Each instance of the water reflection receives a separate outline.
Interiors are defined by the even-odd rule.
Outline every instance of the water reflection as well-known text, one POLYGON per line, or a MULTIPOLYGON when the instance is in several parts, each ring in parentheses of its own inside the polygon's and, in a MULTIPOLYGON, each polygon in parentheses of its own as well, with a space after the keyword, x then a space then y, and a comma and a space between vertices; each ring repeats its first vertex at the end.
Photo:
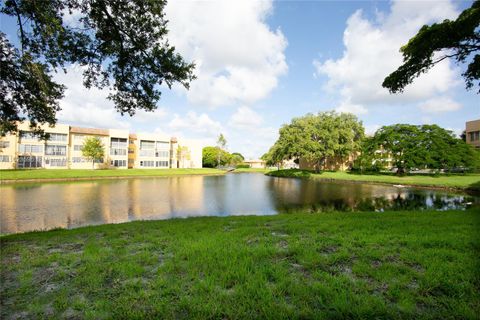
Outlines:
POLYGON ((267 177, 261 174, 231 174, 223 176, 198 176, 146 179, 103 180, 98 181, 15 185, 0 186, 0 233, 11 233, 58 228, 70 228, 82 226, 150 219, 166 219, 179 217, 206 216, 246 215, 251 214, 264 215, 303 210, 316 212, 333 210, 352 211, 423 209, 433 208, 441 210, 466 207, 469 201, 478 206, 480 198, 437 191, 404 188, 400 189, 390 186, 275 178, 267 177))

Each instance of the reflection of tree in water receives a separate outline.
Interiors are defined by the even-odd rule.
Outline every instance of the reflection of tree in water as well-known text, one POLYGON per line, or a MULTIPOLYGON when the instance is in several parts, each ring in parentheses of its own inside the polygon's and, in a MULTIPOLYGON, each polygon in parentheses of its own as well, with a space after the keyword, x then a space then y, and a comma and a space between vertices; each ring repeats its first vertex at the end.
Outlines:
POLYGON ((464 209, 468 207, 468 203, 474 202, 477 207, 478 203, 473 197, 457 195, 449 195, 424 192, 402 192, 395 195, 367 198, 358 198, 350 197, 346 199, 319 199, 316 203, 310 204, 288 204, 284 203, 276 208, 280 212, 296 212, 300 211, 307 212, 351 211, 379 211, 422 210, 436 210, 459 209, 464 209))

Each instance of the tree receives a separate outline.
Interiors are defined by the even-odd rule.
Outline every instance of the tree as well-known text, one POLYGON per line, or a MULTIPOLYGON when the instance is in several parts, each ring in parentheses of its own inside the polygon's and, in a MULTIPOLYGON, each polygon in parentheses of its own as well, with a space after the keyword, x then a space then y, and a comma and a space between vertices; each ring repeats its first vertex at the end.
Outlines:
POLYGON ((13 17, 17 21, 19 38, 19 48, 15 48, 4 33, 0 33, 0 99, 2 106, 0 114, 0 135, 16 131, 16 121, 28 119, 31 123, 32 130, 38 133, 44 132, 36 125, 47 123, 54 126, 56 119, 56 113, 59 109, 58 100, 62 98, 65 87, 54 82, 49 74, 72 64, 77 64, 83 67, 83 82, 86 87, 110 88, 109 96, 119 113, 132 115, 139 109, 150 111, 154 110, 161 95, 160 86, 166 84, 169 88, 175 83, 179 83, 188 88, 190 82, 195 78, 193 74, 194 64, 186 62, 167 41, 167 21, 164 16, 165 1, 125 0, 59 0, 41 1, 19 0, 4 0, 0 5, 0 13, 13 17), (78 20, 73 24, 69 23, 69 19, 79 16, 78 20))
POLYGON ((222 151, 225 151, 227 143, 226 139, 222 133, 221 132, 217 140, 217 147, 219 150, 217 153, 217 166, 220 166, 222 151))
POLYGON ((202 166, 204 167, 208 167, 213 168, 221 165, 225 165, 229 163, 231 155, 227 152, 217 147, 209 146, 203 148, 202 153, 202 166))
POLYGON ((385 78, 382 86, 389 89, 391 93, 402 92, 407 85, 413 82, 414 79, 427 71, 436 64, 445 59, 450 58, 454 59, 459 63, 464 63, 468 60, 470 61, 466 70, 462 75, 465 80, 467 89, 474 87, 474 82, 480 80, 480 35, 480 1, 476 0, 469 9, 464 10, 455 21, 445 20, 441 23, 436 23, 430 26, 425 25, 419 31, 407 44, 400 49, 403 55, 403 64, 395 71, 385 78))
POLYGON ((372 138, 369 150, 363 152, 372 152, 372 150, 385 150, 384 156, 391 159, 392 165, 398 169, 398 173, 400 174, 413 168, 422 168, 450 170, 454 168, 464 167, 468 167, 472 169, 476 166, 477 156, 472 147, 456 137, 452 131, 446 130, 436 125, 420 125, 397 124, 389 126, 385 126, 379 129, 372 138))
POLYGON ((308 161, 314 163, 315 170, 319 171, 328 158, 333 158, 343 161, 360 149, 360 143, 364 135, 364 129, 362 124, 354 115, 345 113, 323 112, 316 115, 312 114, 308 114, 302 117, 292 119, 291 123, 282 127, 279 132, 280 136, 265 157, 270 164, 278 163, 286 159, 296 159, 303 158, 308 161))
POLYGON ((81 149, 83 157, 87 158, 88 160, 92 161, 92 167, 94 170, 94 164, 98 161, 102 161, 103 158, 105 154, 103 142, 102 144, 101 140, 97 137, 90 137, 85 139, 84 143, 81 149))
POLYGON ((235 152, 230 155, 234 156, 238 156, 242 161, 246 159, 244 157, 241 153, 235 152))

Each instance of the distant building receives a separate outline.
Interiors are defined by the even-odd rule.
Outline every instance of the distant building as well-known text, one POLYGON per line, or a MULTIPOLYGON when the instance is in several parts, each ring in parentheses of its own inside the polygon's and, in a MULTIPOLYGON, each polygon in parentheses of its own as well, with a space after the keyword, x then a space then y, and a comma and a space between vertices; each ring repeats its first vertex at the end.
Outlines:
POLYGON ((480 118, 479 120, 475 120, 466 122, 466 143, 471 145, 475 147, 476 148, 480 148, 480 118))
POLYGON ((163 135, 153 134, 138 134, 130 133, 126 130, 89 128, 77 127, 61 124, 51 127, 45 125, 41 128, 51 135, 48 141, 40 140, 32 134, 28 122, 18 123, 18 133, 0 137, 0 169, 28 168, 65 169, 92 169, 92 162, 83 157, 81 150, 86 138, 97 137, 104 144, 105 157, 94 164, 94 168, 113 167, 121 169, 135 168, 202 168, 202 146, 194 140, 181 140, 163 135))
POLYGON ((258 159, 251 159, 249 160, 244 160, 243 163, 250 165, 250 168, 257 168, 261 169, 266 168, 266 163, 264 160, 258 159))

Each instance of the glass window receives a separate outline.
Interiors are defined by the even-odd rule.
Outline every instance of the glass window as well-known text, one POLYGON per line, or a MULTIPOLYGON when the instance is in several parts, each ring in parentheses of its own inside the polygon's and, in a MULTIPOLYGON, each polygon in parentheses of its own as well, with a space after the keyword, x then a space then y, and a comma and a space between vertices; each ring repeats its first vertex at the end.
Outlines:
POLYGON ((112 165, 116 167, 125 167, 126 165, 126 160, 112 160, 111 162, 111 166, 112 165))
POLYGON ((67 134, 54 133, 50 133, 49 132, 50 136, 48 141, 65 142, 67 141, 67 134))
POLYGON ((9 141, 0 141, 0 148, 8 148, 10 145, 9 141))
POLYGON ((141 140, 140 143, 140 149, 155 149, 155 143, 156 142, 152 141, 141 140))
POLYGON ((168 167, 169 163, 168 161, 156 161, 156 167, 168 167))
POLYGON ((83 146, 84 145, 74 145, 74 151, 81 151, 81 150, 83 146))
POLYGON ((52 145, 46 145, 45 150, 45 154, 48 155, 66 155, 66 146, 52 145))
POLYGON ((64 167, 67 165, 66 158, 46 158, 46 164, 48 164, 52 167, 64 167))
POLYGON ((29 140, 33 140, 40 141, 37 136, 35 136, 32 132, 26 131, 20 131, 20 138, 22 139, 29 140))
POLYGON ((85 136, 83 135, 74 135, 74 139, 72 139, 76 142, 80 142, 84 140, 85 136))
POLYGON ((42 153, 43 151, 43 146, 41 145, 34 145, 24 144, 20 144, 19 147, 19 153, 42 153))
POLYGON ((10 157, 6 155, 0 155, 0 162, 10 162, 10 157))
POLYGON ((153 150, 140 150, 139 152, 139 156, 144 157, 154 157, 155 155, 155 151, 153 150))
POLYGON ((113 148, 127 148, 127 139, 125 138, 111 138, 110 147, 113 148))
POLYGON ((113 148, 111 149, 110 150, 110 154, 113 155, 126 155, 127 151, 126 149, 113 148))
POLYGON ((42 167, 42 157, 36 156, 19 156, 18 158, 17 167, 20 168, 33 168, 42 167))

